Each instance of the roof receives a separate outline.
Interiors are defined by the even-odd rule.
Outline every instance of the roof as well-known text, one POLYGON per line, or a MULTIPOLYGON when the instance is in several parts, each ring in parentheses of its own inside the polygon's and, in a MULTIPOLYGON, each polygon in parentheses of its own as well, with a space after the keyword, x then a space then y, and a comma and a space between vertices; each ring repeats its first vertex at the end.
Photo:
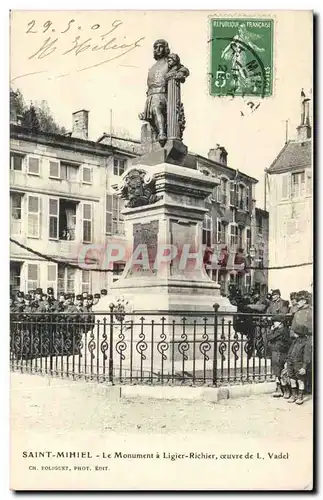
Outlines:
POLYGON ((233 174, 235 175, 239 174, 239 178, 244 178, 250 181, 255 184, 259 182, 256 178, 250 176, 244 172, 241 171, 228 166, 222 163, 217 162, 211 159, 198 154, 197 153, 189 152, 190 157, 195 157, 196 159, 201 161, 203 164, 215 167, 224 171, 225 173, 225 170, 229 171, 233 174))
POLYGON ((13 139, 23 140, 65 149, 71 149, 74 151, 105 156, 112 153, 122 153, 129 157, 134 157, 138 156, 137 153, 128 150, 117 145, 111 145, 65 135, 40 131, 36 133, 18 125, 10 124, 10 137, 13 139))
POLYGON ((308 139, 304 141, 288 141, 282 149, 267 171, 269 174, 273 174, 285 172, 295 168, 302 167, 306 167, 311 166, 312 160, 312 143, 311 139, 308 139))

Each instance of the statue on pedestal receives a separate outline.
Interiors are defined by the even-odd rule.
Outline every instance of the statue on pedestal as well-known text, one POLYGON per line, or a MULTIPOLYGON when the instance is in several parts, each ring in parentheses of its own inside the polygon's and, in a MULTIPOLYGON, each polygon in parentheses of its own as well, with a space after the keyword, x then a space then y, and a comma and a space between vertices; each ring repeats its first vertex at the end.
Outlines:
POLYGON ((147 83, 148 87, 147 96, 144 112, 138 116, 143 121, 148 122, 152 133, 151 142, 158 142, 161 147, 165 146, 166 142, 170 139, 182 140, 182 136, 185 125, 185 119, 183 106, 181 102, 180 90, 180 86, 186 79, 189 74, 189 70, 182 65, 178 54, 170 54, 169 44, 164 40, 160 39, 154 42, 153 51, 156 63, 149 69, 147 83))

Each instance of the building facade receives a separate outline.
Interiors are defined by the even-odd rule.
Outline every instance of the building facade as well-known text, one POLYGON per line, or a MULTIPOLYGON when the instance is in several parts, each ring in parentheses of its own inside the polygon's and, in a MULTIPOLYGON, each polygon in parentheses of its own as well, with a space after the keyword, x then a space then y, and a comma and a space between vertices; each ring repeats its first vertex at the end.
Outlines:
MULTIPOLYGON (((213 255, 211 261, 207 266, 207 271, 210 277, 220 285, 222 294, 227 294, 229 285, 235 285, 244 293, 248 292, 256 285, 267 286, 267 274, 261 271, 260 266, 264 266, 268 245, 268 230, 264 229, 262 236, 258 234, 256 217, 261 217, 255 206, 255 187, 258 180, 229 167, 227 163, 228 154, 224 148, 218 145, 209 151, 207 158, 199 155, 189 154, 188 166, 198 169, 206 175, 217 177, 220 183, 206 202, 209 212, 205 217, 203 228, 203 243, 208 247, 213 247, 213 255), (261 262, 258 254, 263 255, 261 262)), ((264 223, 268 224, 268 213, 264 212, 264 223)))
MULTIPOLYGON (((112 270, 99 272, 93 269, 79 269, 83 258, 86 254, 87 262, 97 268, 104 268, 104 249, 108 242, 119 242, 129 250, 132 243, 125 234, 125 227, 122 213, 123 202, 115 193, 113 187, 132 162, 133 158, 140 155, 140 141, 104 134, 95 142, 88 139, 88 111, 82 110, 73 114, 73 132, 64 135, 41 133, 36 134, 16 124, 11 124, 10 169, 10 212, 11 216, 10 271, 10 283, 13 291, 20 289, 26 292, 31 289, 53 287, 56 293, 61 292, 78 293, 86 291, 95 292, 110 286, 121 274, 125 265, 125 261, 115 262, 112 270), (102 252, 85 253, 90 245, 99 247, 102 252)), ((218 178, 221 183, 205 203, 209 211, 203 223, 203 244, 213 248, 212 262, 206 266, 209 276, 220 284, 222 293, 227 294, 229 285, 234 284, 244 291, 248 291, 256 282, 266 283, 266 274, 255 272, 250 267, 259 266, 266 258, 266 239, 268 232, 258 232, 260 212, 255 209, 255 187, 257 180, 227 166, 227 153, 223 147, 218 146, 209 151, 208 158, 189 152, 186 166, 218 178)))
POLYGON ((301 122, 297 129, 297 140, 289 140, 285 145, 266 172, 268 177, 267 190, 270 218, 269 241, 269 261, 270 267, 280 267, 269 271, 269 287, 274 288, 280 288, 281 292, 287 297, 291 292, 303 289, 311 290, 313 278, 313 193, 312 170, 312 147, 309 100, 302 91, 301 98, 301 122))
MULTIPOLYGON (((26 291, 40 287, 44 290, 51 285, 57 293, 63 291, 73 293, 84 291, 95 292, 107 287, 120 273, 120 266, 116 263, 112 272, 98 272, 93 270, 79 269, 78 265, 87 246, 93 244, 103 245, 112 237, 124 240, 124 224, 122 214, 122 202, 114 193, 111 186, 128 166, 135 155, 130 149, 124 150, 119 146, 88 140, 88 111, 82 110, 73 114, 73 132, 65 136, 40 132, 36 134, 16 124, 11 124, 10 165, 10 221, 11 229, 10 256, 10 289, 26 291)), ((92 258, 97 260, 97 255, 92 258)))

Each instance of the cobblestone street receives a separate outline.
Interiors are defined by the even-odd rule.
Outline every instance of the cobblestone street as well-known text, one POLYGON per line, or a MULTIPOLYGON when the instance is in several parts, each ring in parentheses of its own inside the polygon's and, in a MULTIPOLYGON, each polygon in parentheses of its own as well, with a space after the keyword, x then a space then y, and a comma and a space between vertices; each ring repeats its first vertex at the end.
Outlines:
MULTIPOLYGON (((310 483, 311 460, 312 404, 310 399, 301 407, 264 395, 228 400, 216 404, 204 401, 128 400, 111 398, 87 389, 84 383, 68 383, 57 379, 49 384, 48 379, 39 376, 13 373, 11 377, 12 389, 11 417, 14 454, 21 454, 21 450, 100 450, 119 450, 144 453, 148 450, 169 452, 194 451, 217 452, 222 454, 259 453, 266 458, 255 463, 252 482, 253 488, 263 488, 270 480, 265 472, 270 470, 278 487, 292 484, 292 488, 308 488, 310 483), (288 460, 268 460, 268 452, 279 453, 289 453, 288 460), (305 464, 297 480, 289 481, 296 464, 299 469, 300 460, 305 464)), ((222 460, 219 464, 219 476, 215 485, 213 476, 207 474, 205 485, 210 488, 225 487, 223 474, 236 474, 236 481, 232 480, 231 487, 248 487, 251 471, 249 461, 242 461, 238 470, 237 464, 222 460)), ((190 485, 190 467, 200 465, 206 475, 211 461, 186 461, 184 470, 184 461, 174 462, 185 477, 185 485, 190 485)), ((147 480, 150 485, 155 472, 154 484, 161 488, 169 487, 167 482, 161 482, 156 467, 147 480)), ((66 487, 71 489, 76 480, 73 474, 66 477, 66 487)), ((95 487, 105 484, 103 476, 95 475, 95 487)), ((135 461, 133 471, 139 472, 139 461, 135 461)), ((128 486, 133 488, 132 480, 130 475, 127 479, 128 486)), ((172 487, 183 488, 182 480, 172 487)), ((52 474, 48 480, 54 482, 56 476, 52 474)), ((88 476, 87 481, 94 481, 93 476, 88 476)), ((36 476, 31 474, 30 481, 36 476)), ((151 463, 146 471, 151 470, 151 463)), ((144 473, 141 466, 140 474, 144 473)))

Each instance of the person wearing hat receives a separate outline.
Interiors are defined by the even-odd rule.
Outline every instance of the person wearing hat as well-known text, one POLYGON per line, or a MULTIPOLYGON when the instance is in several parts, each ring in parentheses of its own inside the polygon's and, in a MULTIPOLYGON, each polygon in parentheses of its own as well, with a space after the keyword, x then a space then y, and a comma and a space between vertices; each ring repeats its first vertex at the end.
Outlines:
POLYGON ((294 314, 298 309, 297 294, 296 292, 292 292, 290 295, 290 304, 289 312, 290 314, 294 314))
POLYGON ((52 287, 48 287, 50 288, 47 288, 47 293, 48 299, 47 299, 50 306, 50 308, 52 311, 56 310, 58 305, 58 301, 55 298, 54 294, 54 290, 52 287))
POLYGON ((86 309, 87 307, 87 311, 91 312, 92 311, 93 301, 93 296, 94 295, 90 294, 86 297, 88 298, 84 301, 85 304, 86 309))
POLYGON ((284 396, 283 387, 281 383, 281 373, 284 367, 291 341, 290 340, 289 330, 287 325, 288 301, 282 300, 279 288, 272 291, 272 297, 266 313, 267 314, 272 316, 267 319, 270 319, 272 324, 268 333, 267 334, 267 339, 269 350, 271 354, 271 363, 273 375, 276 377, 276 389, 272 397, 280 397, 284 396))
POLYGON ((16 295, 15 306, 16 308, 16 312, 23 312, 25 306, 24 299, 24 292, 20 291, 18 291, 16 295))
POLYGON ((35 301, 39 302, 38 303, 42 301, 42 297, 43 293, 41 288, 37 288, 35 291, 35 293, 34 297, 35 301))
POLYGON ((107 294, 107 290, 106 289, 102 289, 101 292, 101 296, 106 296, 107 294))
POLYGON ((94 294, 93 305, 97 305, 99 303, 101 295, 100 297, 100 293, 96 293, 94 294))
POLYGON ((299 405, 303 404, 304 400, 304 396, 305 384, 308 376, 311 371, 312 353, 312 308, 309 303, 308 291, 303 290, 297 293, 298 309, 295 313, 292 321, 291 332, 295 339, 288 353, 286 365, 292 391, 292 394, 288 401, 290 403, 295 403, 299 405))

